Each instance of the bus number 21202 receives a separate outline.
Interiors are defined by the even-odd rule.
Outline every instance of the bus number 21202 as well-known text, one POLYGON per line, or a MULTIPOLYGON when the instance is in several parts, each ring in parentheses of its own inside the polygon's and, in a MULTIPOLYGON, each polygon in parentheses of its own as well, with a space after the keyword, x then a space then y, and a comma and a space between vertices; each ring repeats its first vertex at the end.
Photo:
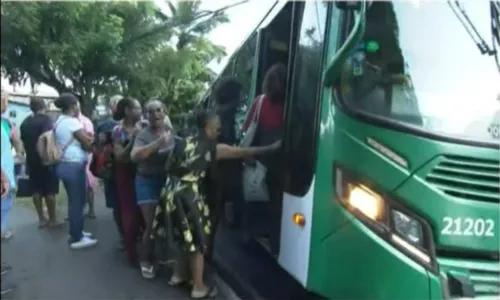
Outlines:
POLYGON ((464 236, 491 237, 495 237, 495 223, 493 219, 484 219, 480 218, 476 219, 470 218, 458 218, 444 217, 443 219, 444 227, 441 231, 441 235, 464 236))

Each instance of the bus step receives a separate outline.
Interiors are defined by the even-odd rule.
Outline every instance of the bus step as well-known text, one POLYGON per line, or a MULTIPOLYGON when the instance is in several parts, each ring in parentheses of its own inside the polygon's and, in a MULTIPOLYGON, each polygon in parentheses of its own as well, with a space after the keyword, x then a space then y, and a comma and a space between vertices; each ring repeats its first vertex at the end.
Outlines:
POLYGON ((269 239, 264 237, 257 237, 256 240, 267 252, 272 253, 269 239))

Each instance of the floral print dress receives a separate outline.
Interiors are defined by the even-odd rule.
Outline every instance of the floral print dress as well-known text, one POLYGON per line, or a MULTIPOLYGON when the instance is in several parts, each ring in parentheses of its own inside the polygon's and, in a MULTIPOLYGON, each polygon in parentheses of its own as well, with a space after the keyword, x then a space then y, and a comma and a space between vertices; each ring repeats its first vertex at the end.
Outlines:
POLYGON ((206 200, 206 193, 203 182, 209 169, 215 164, 215 143, 207 140, 201 136, 195 136, 184 139, 176 139, 174 148, 167 163, 168 173, 167 180, 160 199, 160 203, 157 208, 153 225, 153 232, 160 238, 168 243, 175 242, 183 252, 193 253, 198 251, 203 253, 206 251, 208 238, 211 233, 210 213, 206 200))

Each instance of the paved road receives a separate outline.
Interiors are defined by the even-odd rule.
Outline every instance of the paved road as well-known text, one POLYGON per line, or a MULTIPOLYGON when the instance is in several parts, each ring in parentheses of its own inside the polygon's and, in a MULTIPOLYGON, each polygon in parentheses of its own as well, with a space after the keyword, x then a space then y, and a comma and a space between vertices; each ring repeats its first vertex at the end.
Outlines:
MULTIPOLYGON (((117 234, 112 219, 110 211, 103 206, 103 201, 99 201, 96 209, 97 219, 86 222, 86 230, 93 232, 100 242, 95 248, 77 251, 71 251, 67 244, 67 225, 57 230, 38 229, 35 213, 27 208, 16 206, 10 214, 10 226, 15 234, 12 239, 2 243, 2 261, 7 261, 13 268, 13 273, 3 276, 2 281, 14 282, 17 286, 17 290, 7 297, 14 299, 44 300, 49 299, 152 299, 189 299, 187 290, 180 288, 172 288, 165 285, 166 279, 157 279, 151 282, 141 278, 138 271, 127 266, 123 253, 116 251, 117 234)), ((216 276, 220 292, 218 299, 237 299, 236 295, 216 276)))

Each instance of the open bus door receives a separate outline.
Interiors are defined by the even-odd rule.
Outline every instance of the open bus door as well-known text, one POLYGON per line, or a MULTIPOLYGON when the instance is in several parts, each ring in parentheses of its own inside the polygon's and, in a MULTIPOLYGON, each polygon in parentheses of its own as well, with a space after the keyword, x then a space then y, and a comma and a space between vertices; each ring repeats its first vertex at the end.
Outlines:
MULTIPOLYGON (((270 67, 277 63, 281 63, 287 66, 290 60, 291 49, 293 44, 292 34, 294 6, 294 2, 290 2, 285 5, 268 25, 258 31, 256 52, 254 65, 258 66, 253 69, 253 86, 250 95, 258 95, 262 93, 262 83, 266 73, 270 67)), ((279 251, 281 219, 282 199, 275 199, 273 198, 265 202, 249 202, 245 201, 243 209, 244 211, 244 230, 248 237, 256 240, 274 255, 278 255, 279 251)), ((252 102, 256 97, 252 97, 252 102)))

